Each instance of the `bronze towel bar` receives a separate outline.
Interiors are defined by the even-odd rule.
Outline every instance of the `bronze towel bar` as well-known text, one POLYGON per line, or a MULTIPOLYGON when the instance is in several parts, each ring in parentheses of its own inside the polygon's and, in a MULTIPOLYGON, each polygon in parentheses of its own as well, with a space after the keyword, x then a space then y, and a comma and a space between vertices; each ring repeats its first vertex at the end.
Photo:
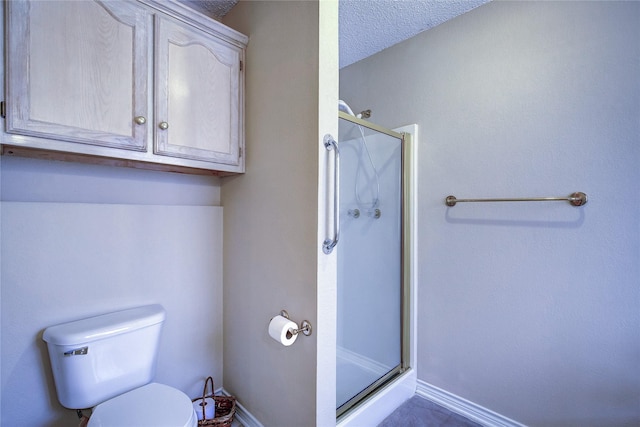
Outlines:
POLYGON ((446 205, 450 207, 455 206, 459 202, 511 202, 534 201, 569 201, 570 204, 574 206, 584 206, 587 202, 587 195, 582 192, 575 192, 567 197, 549 197, 527 198, 497 198, 475 199, 458 199, 452 195, 446 197, 445 201, 446 205))

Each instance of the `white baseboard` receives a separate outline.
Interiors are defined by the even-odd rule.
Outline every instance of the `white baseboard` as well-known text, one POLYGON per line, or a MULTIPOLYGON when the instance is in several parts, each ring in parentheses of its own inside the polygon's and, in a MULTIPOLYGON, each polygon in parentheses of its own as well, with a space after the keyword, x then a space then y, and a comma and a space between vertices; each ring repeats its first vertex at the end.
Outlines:
POLYGON ((451 411, 463 416, 486 427, 526 427, 526 426, 465 399, 418 379, 417 384, 416 394, 422 397, 440 405, 451 411))
MULTIPOLYGON (((238 422, 244 427, 264 427, 259 421, 258 419, 254 417, 251 413, 236 400, 236 414, 235 412, 233 427, 238 422)), ((232 395, 225 390, 223 388, 220 393, 230 397, 232 395)), ((218 394, 218 392, 215 393, 218 394)))

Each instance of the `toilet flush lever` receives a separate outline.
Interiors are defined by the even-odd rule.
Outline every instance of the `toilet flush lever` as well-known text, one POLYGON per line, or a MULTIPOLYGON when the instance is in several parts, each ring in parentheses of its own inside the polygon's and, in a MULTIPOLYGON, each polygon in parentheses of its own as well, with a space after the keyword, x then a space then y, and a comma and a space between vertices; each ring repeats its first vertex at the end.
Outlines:
POLYGON ((65 357, 66 356, 84 355, 88 354, 88 346, 84 346, 86 347, 83 347, 67 351, 63 353, 65 357))

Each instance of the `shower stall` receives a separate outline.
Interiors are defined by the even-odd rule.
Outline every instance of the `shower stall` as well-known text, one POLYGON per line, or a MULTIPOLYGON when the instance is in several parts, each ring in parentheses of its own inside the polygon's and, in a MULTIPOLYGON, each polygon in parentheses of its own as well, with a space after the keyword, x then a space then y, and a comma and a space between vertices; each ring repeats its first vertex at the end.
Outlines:
POLYGON ((325 142, 325 147, 335 158, 333 163, 335 187, 332 203, 335 208, 332 217, 334 231, 325 242, 325 253, 337 250, 337 289, 336 412, 339 423, 368 402, 382 390, 389 388, 410 369, 410 300, 409 183, 408 174, 410 134, 386 129, 364 120, 354 114, 347 105, 341 102, 339 114, 339 132, 337 141, 325 142))

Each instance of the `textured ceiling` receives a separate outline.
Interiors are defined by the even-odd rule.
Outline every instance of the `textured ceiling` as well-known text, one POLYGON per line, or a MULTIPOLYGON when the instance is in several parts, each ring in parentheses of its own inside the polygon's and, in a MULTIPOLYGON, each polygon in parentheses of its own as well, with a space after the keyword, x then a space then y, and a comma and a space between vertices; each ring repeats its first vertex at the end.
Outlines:
POLYGON ((344 67, 379 52, 388 47, 410 38, 423 31, 427 30, 490 1, 488 0, 339 0, 339 30, 340 68, 344 67))
POLYGON ((181 2, 186 4, 198 11, 219 20, 231 10, 239 0, 181 0, 181 2))
MULTIPOLYGON (((344 67, 381 51, 386 48, 412 37, 421 32, 434 27, 446 21, 488 2, 490 0, 339 0, 339 18, 340 68, 344 67)), ((182 0, 182 2, 201 12, 220 20, 239 0, 182 0)))

